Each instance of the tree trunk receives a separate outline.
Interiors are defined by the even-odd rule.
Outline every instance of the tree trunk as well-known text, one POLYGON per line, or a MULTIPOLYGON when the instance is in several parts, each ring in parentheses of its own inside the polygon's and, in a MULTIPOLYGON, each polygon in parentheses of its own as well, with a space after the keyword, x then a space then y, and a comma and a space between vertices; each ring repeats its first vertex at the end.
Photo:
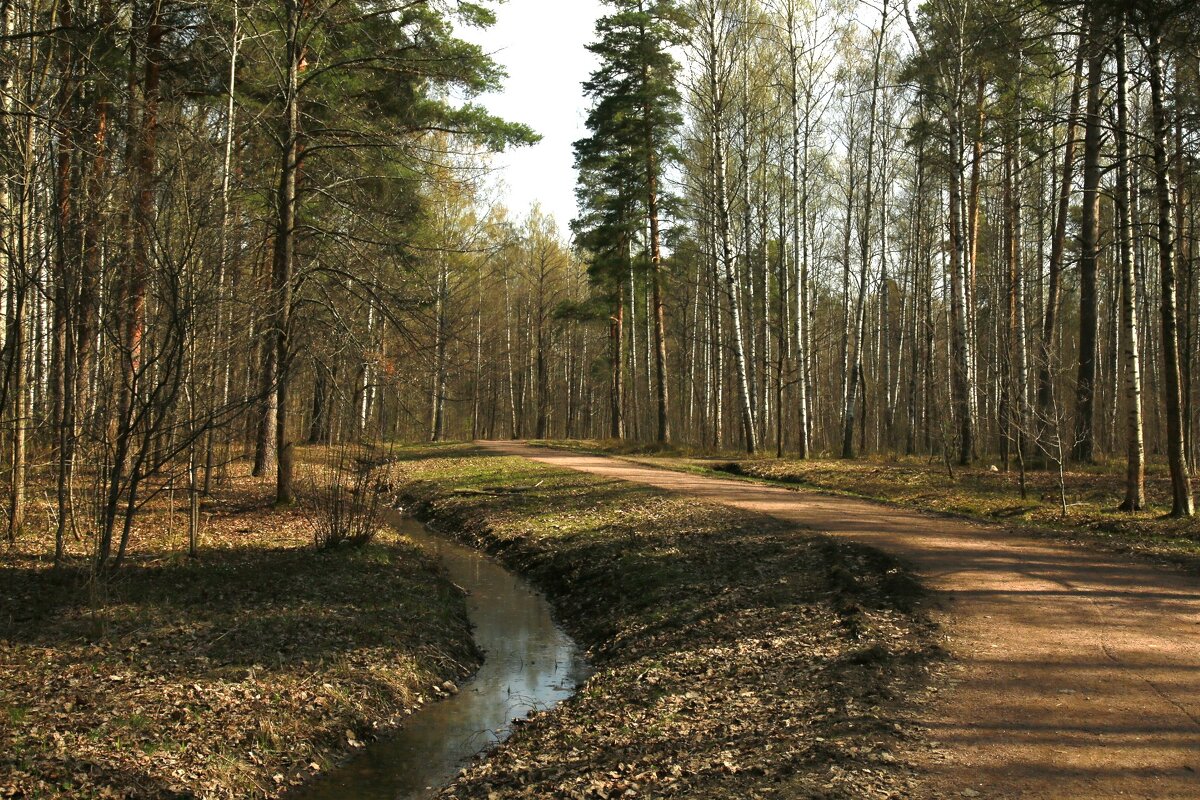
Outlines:
POLYGON ((965 262, 964 229, 962 217, 962 178, 965 172, 962 158, 963 144, 958 102, 954 100, 950 113, 951 146, 954 154, 954 162, 949 173, 949 219, 951 290, 951 386, 958 427, 959 465, 969 465, 973 457, 975 426, 975 410, 972 395, 974 388, 972 378, 973 344, 968 321, 969 307, 967 266, 965 262))
MULTIPOLYGON (((55 564, 61 562, 64 552, 66 531, 69 519, 69 480, 75 440, 76 340, 74 334, 76 288, 79 254, 76 249, 76 224, 80 213, 75 192, 75 161, 79 146, 76 140, 80 120, 77 111, 80 87, 75 75, 76 65, 74 44, 65 36, 61 41, 58 61, 61 74, 56 100, 57 149, 55 155, 55 186, 56 226, 54 270, 53 361, 53 390, 55 437, 57 467, 55 564)), ((75 24, 72 1, 64 0, 58 10, 58 23, 68 30, 75 24)))
POLYGON ((278 398, 276 392, 277 372, 277 349, 274 343, 273 332, 268 328, 263 338, 261 359, 259 417, 255 442, 255 454, 252 472, 253 477, 263 477, 277 469, 276 433, 278 398))
MULTIPOLYGON (((808 170, 807 135, 803 136, 803 156, 801 149, 801 117, 799 111, 799 68, 800 48, 796 35, 796 3, 792 0, 787 4, 788 54, 791 76, 790 92, 791 110, 791 171, 792 251, 796 266, 797 287, 796 294, 796 362, 799 368, 799 377, 797 381, 797 406, 798 414, 797 445, 798 457, 806 460, 809 456, 809 399, 805 377, 805 366, 807 358, 807 300, 808 279, 807 242, 805 236, 807 222, 808 170), (805 175, 801 174, 802 159, 805 175)), ((780 427, 783 427, 783 411, 780 407, 780 427)))
POLYGON ((716 233, 721 264, 731 316, 734 365, 745 450, 752 455, 757 451, 756 429, 749 381, 747 360, 740 306, 740 289, 731 241, 731 225, 726 173, 726 154, 722 117, 725 105, 723 97, 724 88, 718 77, 718 60, 723 57, 723 50, 717 39, 717 9, 710 6, 707 22, 709 113, 712 117, 709 121, 713 151, 711 165, 716 206, 716 233))
MULTIPOLYGON (((1025 292, 1025 268, 1023 256, 1023 209, 1022 130, 1020 121, 1023 114, 1023 72, 1018 72, 1016 83, 1016 98, 1015 120, 1010 147, 1008 175, 1009 263, 1010 328, 1012 341, 1010 350, 1013 360, 1014 373, 1013 398, 1016 406, 1014 443, 1021 474, 1021 489, 1023 498, 1025 491, 1025 471, 1026 441, 1029 428, 1029 373, 1025 292)), ((1023 68, 1024 52, 1018 51, 1019 70, 1023 68)))
MULTIPOLYGON (((154 174, 157 155, 157 136, 163 29, 161 23, 161 3, 149 3, 145 38, 146 56, 141 92, 141 118, 137 128, 135 187, 135 214, 132 228, 133 246, 129 258, 130 268, 126 290, 125 345, 127 350, 126 387, 130 404, 136 401, 143 368, 143 351, 146 321, 146 295, 151 259, 151 246, 155 223, 155 197, 154 174)), ((131 405, 124 410, 129 414, 131 405)))
POLYGON ((1131 187, 1128 106, 1127 39, 1126 23, 1123 19, 1116 41, 1117 95, 1117 158, 1118 178, 1117 193, 1122 301, 1121 314, 1125 353, 1126 391, 1128 407, 1126 493, 1120 508, 1126 511, 1140 511, 1145 505, 1144 435, 1143 431, 1138 299, 1134 264, 1133 241, 1134 234, 1130 200, 1131 187))
POLYGON ((293 478, 294 448, 288 437, 288 395, 290 386, 291 360, 289 335, 297 203, 297 177, 300 156, 299 105, 299 74, 302 55, 299 39, 302 10, 301 0, 285 0, 286 15, 286 83, 284 87, 284 124, 279 185, 277 195, 277 222, 272 275, 272 304, 271 341, 274 347, 278 373, 275 387, 276 401, 276 418, 275 433, 277 457, 276 502, 282 506, 294 502, 293 478))
POLYGON ((718 231, 727 297, 730 306, 734 361, 745 448, 751 455, 757 451, 756 429, 747 370, 747 362, 739 297, 739 283, 730 240, 730 225, 728 199, 725 175, 725 155, 721 122, 714 118, 713 128, 714 146, 714 168, 716 176, 718 231))
POLYGON ((610 385, 610 429, 609 434, 612 439, 621 440, 625 435, 625 429, 623 409, 624 383, 624 356, 623 352, 624 332, 624 292, 618 285, 614 295, 614 306, 610 319, 610 368, 611 372, 610 385))
POLYGON ((1101 107, 1101 89, 1104 57, 1100 42, 1100 24, 1094 13, 1090 20, 1087 40, 1088 54, 1088 82, 1084 145, 1082 219, 1080 235, 1080 308, 1079 361, 1076 390, 1075 433, 1072 456, 1077 462, 1092 463, 1095 457, 1095 424, 1094 419, 1098 350, 1098 312, 1097 277, 1100 248, 1100 197, 1102 130, 1101 107))
MULTIPOLYGON (((670 439, 669 414, 669 399, 667 377, 667 341, 665 325, 665 307, 662 288, 659 204, 659 188, 658 165, 654 147, 654 137, 648 121, 652 115, 649 107, 643 107, 643 114, 647 122, 646 138, 647 158, 647 213, 649 224, 650 274, 653 308, 656 392, 657 410, 657 441, 663 445, 670 439)), ((649 77, 644 69, 642 79, 648 83, 649 77)))
POLYGON ((329 444, 330 390, 328 371, 326 367, 318 363, 314 367, 315 377, 313 391, 313 399, 309 430, 308 443, 313 445, 324 444, 329 444))
POLYGON ((431 397, 431 417, 430 440, 434 443, 444 441, 446 422, 445 403, 447 388, 447 350, 448 346, 447 311, 449 282, 448 269, 443 255, 439 260, 437 296, 435 302, 435 353, 431 397))
MULTIPOLYGON (((1048 265, 1047 296, 1041 329, 1040 346, 1041 351, 1038 377, 1037 402, 1039 447, 1045 452, 1049 452, 1045 436, 1051 424, 1054 404, 1053 391, 1054 344, 1061 301, 1061 276, 1074 171, 1074 157, 1076 146, 1076 128, 1081 102, 1081 89, 1084 64, 1084 38, 1081 34, 1075 62, 1058 200, 1054 231, 1048 265)), ((1057 420, 1053 420, 1053 425, 1057 430, 1057 420)))
POLYGON ((1161 49, 1162 33, 1158 26, 1166 22, 1159 20, 1148 34, 1149 79, 1152 99, 1153 145, 1158 216, 1157 225, 1159 264, 1161 275, 1161 327, 1162 333, 1165 410, 1167 425, 1167 451, 1173 494, 1172 517, 1190 517, 1194 515, 1194 504, 1186 456, 1184 435, 1182 375, 1180 365, 1175 256, 1172 226, 1172 198, 1167 149, 1169 126, 1164 100, 1163 60, 1161 49))
POLYGON ((10 395, 12 404, 13 426, 10 442, 10 454, 11 472, 9 488, 8 540, 11 544, 22 531, 26 513, 26 470, 27 466, 26 445, 29 412, 26 353, 26 310, 28 293, 23 280, 14 289, 13 313, 10 319, 9 341, 10 357, 10 395))

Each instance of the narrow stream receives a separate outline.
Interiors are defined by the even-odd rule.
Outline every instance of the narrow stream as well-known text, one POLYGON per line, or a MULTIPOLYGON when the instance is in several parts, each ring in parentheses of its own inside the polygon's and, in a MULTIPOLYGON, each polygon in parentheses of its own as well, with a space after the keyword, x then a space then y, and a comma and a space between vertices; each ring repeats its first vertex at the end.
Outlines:
POLYGON ((486 655, 479 672, 451 698, 433 703, 409 716, 401 730, 372 744, 345 765, 292 795, 297 800, 415 800, 428 797, 447 783, 471 757, 505 739, 511 731, 511 721, 535 709, 549 709, 573 694, 586 675, 587 665, 581 650, 552 620, 549 603, 525 581, 480 552, 431 533, 417 521, 396 515, 389 521, 394 528, 439 558, 450 579, 469 592, 466 603, 476 642, 486 655))

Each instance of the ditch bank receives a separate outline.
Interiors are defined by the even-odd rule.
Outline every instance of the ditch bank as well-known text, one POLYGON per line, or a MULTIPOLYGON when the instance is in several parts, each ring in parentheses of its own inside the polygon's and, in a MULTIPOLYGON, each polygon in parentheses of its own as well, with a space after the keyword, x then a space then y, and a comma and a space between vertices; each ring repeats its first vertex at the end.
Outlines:
POLYGON ((388 735, 436 698, 445 681, 461 682, 479 666, 462 596, 428 554, 394 532, 385 531, 370 545, 321 553, 313 549, 313 507, 273 508, 270 485, 239 475, 205 503, 205 534, 200 559, 186 559, 161 501, 139 515, 135 554, 99 594, 79 568, 52 569, 43 556, 54 540, 29 535, 0 556, 0 798, 134 798, 154 800, 273 798, 334 768, 377 737, 388 735))
POLYGON ((458 543, 429 530, 412 518, 391 515, 388 526, 436 558, 448 579, 464 590, 474 642, 485 656, 481 668, 460 687, 448 681, 436 691, 450 696, 409 716, 401 730, 368 745, 360 755, 317 781, 287 797, 291 800, 423 800, 449 781, 471 757, 496 745, 513 731, 513 719, 522 720, 530 711, 550 709, 573 694, 589 669, 575 643, 555 624, 549 604, 528 583, 479 550, 458 543))
POLYGON ((548 597, 561 624, 590 652, 594 673, 576 696, 549 712, 530 716, 505 743, 468 766, 440 796, 458 798, 530 797, 549 798, 686 797, 706 798, 907 796, 917 783, 906 755, 924 738, 910 714, 930 693, 942 660, 936 628, 924 613, 920 588, 902 565, 877 551, 796 530, 768 517, 701 503, 646 487, 607 480, 458 446, 406 450, 390 470, 391 489, 398 504, 524 575, 548 597))

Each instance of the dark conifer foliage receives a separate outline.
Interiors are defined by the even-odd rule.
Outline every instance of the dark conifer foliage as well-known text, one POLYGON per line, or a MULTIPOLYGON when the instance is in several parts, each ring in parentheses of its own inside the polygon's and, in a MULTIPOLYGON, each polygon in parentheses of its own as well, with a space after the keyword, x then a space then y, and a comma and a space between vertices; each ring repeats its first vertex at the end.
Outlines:
MULTIPOLYGON (((679 110, 678 63, 670 51, 682 41, 687 20, 674 0, 610 0, 607 13, 596 25, 597 40, 588 48, 600 58, 600 66, 583 88, 592 105, 587 122, 591 135, 576 144, 576 163, 580 173, 579 198, 584 214, 575 225, 581 244, 594 253, 596 283, 614 306, 613 320, 623 319, 623 284, 628 273, 646 272, 649 286, 654 346, 654 381, 657 441, 664 444, 670 437, 670 419, 662 225, 664 208, 668 205, 664 176, 676 157, 675 139, 682 120, 679 110)), ((611 362, 613 398, 623 391, 620 323, 612 326, 611 362)), ((619 438, 624 434, 619 412, 611 433, 619 438)), ((630 302, 634 301, 635 282, 630 284, 630 302)))

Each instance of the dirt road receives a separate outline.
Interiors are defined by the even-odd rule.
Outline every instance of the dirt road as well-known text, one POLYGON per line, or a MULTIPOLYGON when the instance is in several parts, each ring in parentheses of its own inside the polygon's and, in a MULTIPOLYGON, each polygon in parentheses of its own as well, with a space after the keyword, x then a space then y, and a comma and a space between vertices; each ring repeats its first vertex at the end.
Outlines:
POLYGON ((932 516, 872 503, 659 469, 621 460, 498 442, 481 444, 491 450, 603 476, 650 485, 761 513, 881 548, 910 562, 935 594, 953 654, 962 667, 953 690, 921 714, 939 747, 920 767, 928 774, 929 797, 1038 798, 1156 798, 1200 799, 1200 579, 1076 547, 1015 535, 999 528, 932 516))

